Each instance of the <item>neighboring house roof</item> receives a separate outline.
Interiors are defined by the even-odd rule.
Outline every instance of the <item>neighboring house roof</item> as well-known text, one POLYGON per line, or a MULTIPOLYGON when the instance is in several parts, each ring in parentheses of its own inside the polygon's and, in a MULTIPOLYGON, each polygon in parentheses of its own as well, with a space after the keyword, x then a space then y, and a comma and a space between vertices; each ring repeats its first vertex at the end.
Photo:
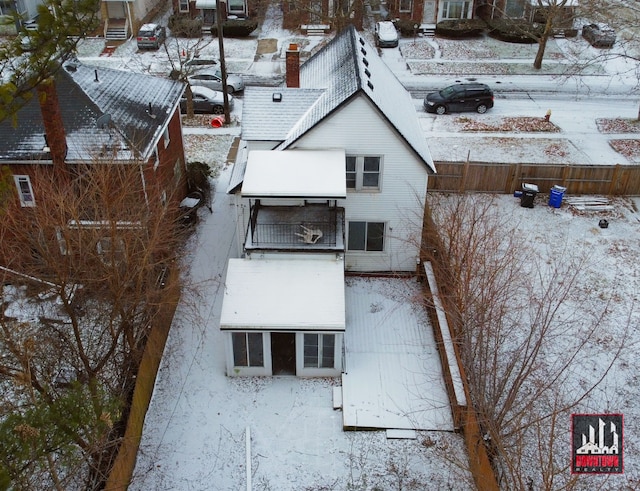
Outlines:
MULTIPOLYGON (((66 64, 56 75, 56 86, 68 147, 67 162, 92 160, 102 151, 108 151, 110 156, 120 159, 130 159, 133 153, 146 160, 151 154, 178 105, 185 86, 180 82, 126 71, 94 67, 75 62, 66 64), (110 124, 98 128, 98 119, 105 115, 110 115, 100 121, 110 120, 110 124)), ((50 156, 42 150, 45 144, 44 127, 38 97, 35 93, 30 101, 18 111, 15 122, 10 119, 0 122, 0 161, 31 163, 35 160, 47 161, 50 156)))
POLYGON ((300 67, 300 89, 289 88, 274 90, 247 88, 245 95, 242 131, 244 140, 277 140, 282 142, 275 149, 286 149, 311 129, 353 97, 362 94, 368 98, 431 171, 435 173, 435 167, 423 132, 420 127, 413 102, 409 93, 377 54, 377 50, 364 40, 354 27, 350 26, 335 36, 333 40, 313 56, 300 67), (282 102, 272 103, 270 93, 282 92, 282 102), (255 102, 256 106, 255 113, 247 112, 255 102), (294 91, 300 91, 302 95, 294 96, 294 91))

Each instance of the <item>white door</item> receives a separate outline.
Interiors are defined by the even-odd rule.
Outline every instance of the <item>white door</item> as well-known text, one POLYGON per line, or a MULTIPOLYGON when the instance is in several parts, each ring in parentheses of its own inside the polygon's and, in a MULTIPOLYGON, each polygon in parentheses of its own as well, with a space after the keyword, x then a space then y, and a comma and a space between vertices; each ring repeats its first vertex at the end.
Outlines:
POLYGON ((435 0, 425 0, 423 8, 423 12, 422 21, 423 23, 432 24, 436 24, 436 11, 435 4, 436 4, 435 0))

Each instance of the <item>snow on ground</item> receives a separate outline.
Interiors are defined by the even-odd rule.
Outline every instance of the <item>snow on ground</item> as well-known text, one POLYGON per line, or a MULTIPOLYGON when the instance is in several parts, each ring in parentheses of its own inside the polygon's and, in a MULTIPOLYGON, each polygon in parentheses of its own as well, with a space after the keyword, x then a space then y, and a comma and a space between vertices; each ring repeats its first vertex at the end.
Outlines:
MULTIPOLYGON (((448 432, 420 432, 416 440, 387 440, 382 432, 342 432, 342 414, 332 409, 331 391, 338 379, 302 380, 293 378, 231 379, 224 377, 224 359, 217 325, 227 258, 235 256, 235 225, 230 201, 224 190, 229 171, 224 155, 238 129, 210 130, 184 127, 189 160, 206 161, 221 172, 216 182, 215 213, 205 212, 184 261, 190 266, 190 289, 180 307, 168 343, 145 427, 132 489, 242 490, 245 482, 245 438, 248 427, 251 435, 251 466, 254 489, 294 490, 309 489, 398 489, 402 480, 405 489, 424 489, 427 482, 434 489, 467 489, 466 474, 457 468, 464 451, 459 436, 448 432)), ((540 195, 535 209, 524 209, 511 195, 498 197, 499 208, 514 218, 514 228, 504 233, 525 234, 541 256, 575 248, 590 251, 592 263, 577 293, 598 302, 613 297, 612 307, 623 312, 638 301, 640 227, 635 200, 619 200, 606 230, 597 227, 601 214, 579 213, 565 205, 559 210, 548 207, 540 195)), ((561 130, 559 134, 520 135, 520 149, 501 135, 469 135, 451 140, 450 119, 425 114, 415 102, 435 157, 465 159, 472 148, 472 160, 511 158, 517 153, 528 162, 550 161, 549 148, 559 153, 559 161, 615 163, 627 161, 597 134, 596 118, 632 118, 638 113, 634 103, 624 109, 582 101, 571 108, 554 106, 552 120, 561 130), (568 139, 567 134, 577 132, 579 137, 568 139)), ((502 73, 540 74, 529 67, 533 58, 531 46, 507 45, 486 38, 459 42, 419 37, 415 40, 403 39, 400 49, 381 50, 381 56, 403 82, 427 73, 445 76, 460 74, 460 61, 469 59, 463 72, 494 75, 499 82, 502 73)), ((635 313, 628 347, 601 388, 579 408, 587 412, 623 412, 625 416, 625 475, 608 481, 610 489, 640 488, 638 468, 640 405, 640 380, 634 370, 639 337, 635 313)), ((248 40, 224 40, 229 72, 263 75, 283 73, 283 48, 290 42, 299 42, 308 53, 319 47, 326 37, 309 38, 284 30, 271 9, 268 22, 248 40), (274 50, 256 54, 261 39, 277 39, 274 50)), ((111 56, 100 56, 105 40, 86 40, 80 47, 79 58, 90 63, 163 75, 169 73, 169 56, 165 51, 137 53, 134 38, 119 46, 111 56)), ((551 41, 543 73, 556 74, 567 68, 562 57, 570 61, 599 55, 581 38, 551 41)), ((522 116, 543 117, 548 102, 525 106, 511 100, 507 106, 499 96, 490 117, 522 116)), ((603 324, 594 349, 601 356, 619 335, 618 324, 603 324)), ((618 63, 596 64, 589 73, 612 75, 624 69, 629 74, 636 68, 618 63)), ((193 47, 193 41, 181 40, 168 44, 172 58, 193 47)), ((557 437, 567 436, 567 450, 559 457, 569 460, 569 428, 565 422, 557 437)), ((218 44, 212 41, 201 49, 203 54, 218 55, 218 44)), ((377 301, 383 309, 394 309, 393 299, 383 296, 377 301)), ((580 480, 583 485, 603 483, 597 480, 580 480)), ((233 112, 240 119, 241 103, 233 112)))
MULTIPOLYGON (((223 193, 231 173, 229 167, 223 170, 216 184, 213 215, 205 211, 184 261, 191 266, 189 276, 194 288, 185 294, 172 327, 144 430, 131 490, 174 489, 235 491, 246 487, 245 438, 250 433, 251 476, 255 489, 286 491, 333 489, 393 489, 403 480, 405 489, 420 489, 424 482, 432 482, 439 488, 453 486, 457 489, 471 489, 463 480, 469 477, 458 468, 464 452, 460 435, 450 432, 419 432, 416 440, 387 440, 384 431, 343 432, 342 412, 333 409, 333 387, 340 385, 340 379, 301 379, 293 377, 254 378, 229 378, 225 376, 224 349, 219 325, 226 260, 235 253, 235 226, 230 197, 223 193), (408 485, 413 481, 420 484, 413 488, 408 485)), ((400 312, 409 326, 416 323, 405 305, 407 292, 415 293, 415 285, 406 280, 354 280, 349 280, 347 298, 358 294, 379 319, 389 322, 391 313, 400 312)), ((440 398, 438 410, 442 415, 437 421, 450 419, 449 407, 440 398)), ((407 411, 389 401, 383 405, 396 415, 407 411)), ((364 380, 357 396, 366 395, 372 387, 364 380)), ((382 364, 388 378, 393 378, 394 366, 382 364)), ((385 395, 376 393, 374 398, 385 399, 385 395)))

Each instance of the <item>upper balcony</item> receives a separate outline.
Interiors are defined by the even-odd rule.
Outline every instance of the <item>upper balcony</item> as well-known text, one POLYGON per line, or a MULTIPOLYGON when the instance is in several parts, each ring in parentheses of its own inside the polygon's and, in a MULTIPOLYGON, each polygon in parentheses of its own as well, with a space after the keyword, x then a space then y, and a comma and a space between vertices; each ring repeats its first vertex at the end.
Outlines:
POLYGON ((258 204, 253 207, 245 241, 245 250, 249 252, 261 250, 265 251, 292 252, 308 251, 313 252, 344 252, 345 248, 344 233, 344 209, 320 204, 314 204, 303 206, 262 206, 258 204))

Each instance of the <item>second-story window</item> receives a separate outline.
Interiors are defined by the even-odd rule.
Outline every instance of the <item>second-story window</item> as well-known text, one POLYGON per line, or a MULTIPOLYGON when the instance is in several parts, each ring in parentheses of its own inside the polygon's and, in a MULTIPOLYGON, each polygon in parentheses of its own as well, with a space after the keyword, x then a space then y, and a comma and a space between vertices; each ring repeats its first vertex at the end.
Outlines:
POLYGON ((346 184, 348 189, 363 191, 380 190, 381 162, 381 156, 346 156, 346 184))
POLYGON ((179 11, 182 12, 189 12, 189 0, 179 0, 179 11))
POLYGON ((17 189, 20 201, 21 207, 35 207, 35 202, 33 190, 30 180, 29 176, 25 175, 15 175, 14 179, 17 189))
POLYGON ((412 0, 400 0, 399 5, 399 11, 404 12, 410 12, 412 9, 412 0))

